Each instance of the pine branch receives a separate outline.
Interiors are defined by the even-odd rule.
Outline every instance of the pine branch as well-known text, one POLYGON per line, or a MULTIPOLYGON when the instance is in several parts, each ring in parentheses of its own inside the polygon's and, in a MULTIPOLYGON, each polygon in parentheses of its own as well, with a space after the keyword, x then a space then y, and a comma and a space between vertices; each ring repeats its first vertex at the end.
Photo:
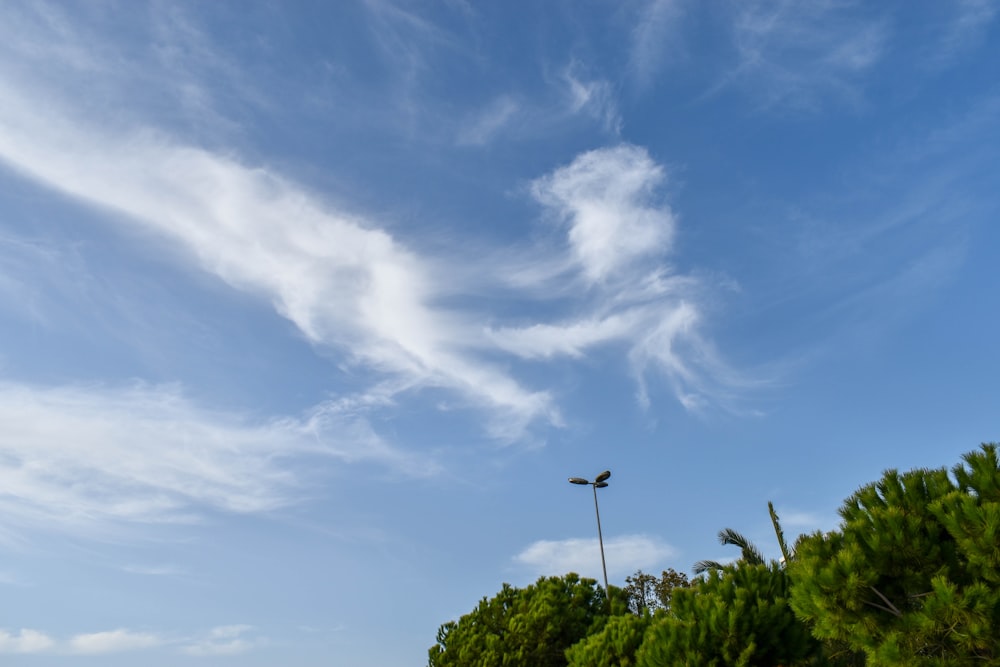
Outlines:
POLYGON ((881 605, 868 601, 863 601, 864 603, 876 608, 889 612, 898 617, 902 617, 902 612, 885 596, 873 586, 870 586, 869 588, 888 606, 881 605))

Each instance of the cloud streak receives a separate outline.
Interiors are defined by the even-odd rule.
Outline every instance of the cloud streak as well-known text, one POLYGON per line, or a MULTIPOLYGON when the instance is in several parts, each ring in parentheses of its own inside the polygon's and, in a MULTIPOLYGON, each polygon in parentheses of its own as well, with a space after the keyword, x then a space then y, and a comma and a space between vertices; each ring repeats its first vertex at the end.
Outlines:
POLYGON ((752 1, 740 4, 733 23, 734 42, 739 58, 737 65, 716 89, 732 84, 745 85, 767 106, 785 106, 808 109, 814 108, 827 98, 855 104, 859 98, 859 85, 867 71, 876 65, 884 54, 888 33, 885 22, 865 15, 864 7, 855 3, 824 2, 802 3, 787 2, 773 3, 752 1))
POLYGON ((99 655, 153 648, 163 643, 163 639, 151 633, 135 632, 125 629, 116 629, 116 630, 76 635, 68 641, 69 652, 82 655, 99 655))
MULTIPOLYGON (((455 288, 435 263, 414 253, 372 222, 329 205, 275 174, 202 149, 180 145, 154 132, 127 130, 112 137, 105 128, 39 109, 61 107, 37 90, 0 82, 5 99, 18 100, 0 110, 0 157, 16 169, 68 195, 114 211, 117 223, 150 232, 178 248, 198 267, 236 289, 265 298, 314 344, 345 354, 346 359, 383 375, 375 391, 390 401, 393 394, 423 388, 446 388, 489 415, 487 431, 497 438, 517 439, 534 423, 562 424, 562 418, 549 392, 527 388, 504 369, 469 351, 499 340, 474 324, 478 315, 444 309, 436 303, 455 288)), ((661 197, 666 173, 641 148, 623 145, 585 153, 532 185, 532 193, 567 231, 570 263, 589 286, 604 290, 585 319, 598 322, 596 334, 583 334, 583 340, 604 340, 618 324, 600 311, 613 302, 660 299, 658 307, 617 316, 648 327, 653 312, 653 329, 630 333, 658 343, 691 326, 673 327, 677 309, 694 312, 691 303, 663 306, 662 297, 680 284, 658 263, 669 250, 676 221, 661 197)), ((662 354, 637 354, 633 359, 670 361, 672 375, 690 379, 690 373, 662 354)), ((520 343, 499 342, 500 349, 525 351, 531 330, 509 335, 520 343)), ((558 327, 594 328, 584 321, 558 327)))
POLYGON ((453 389, 473 403, 521 425, 540 420, 559 421, 547 393, 528 390, 501 370, 462 353, 463 324, 458 317, 431 304, 440 289, 430 265, 370 222, 329 207, 276 175, 200 149, 175 145, 161 136, 135 132, 126 141, 114 140, 95 127, 84 127, 60 116, 43 117, 23 104, 7 106, 0 116, 0 154, 10 165, 60 191, 122 214, 118 222, 146 229, 179 246, 201 268, 236 289, 268 298, 277 312, 294 323, 313 343, 348 352, 350 359, 396 379, 400 388, 435 387, 453 389))
POLYGON ((190 643, 182 648, 182 652, 192 655, 203 656, 234 655, 244 653, 254 648, 260 643, 259 639, 246 636, 254 629, 249 625, 229 625, 214 628, 205 636, 190 643))
MULTIPOLYGON (((587 573, 599 572, 601 555, 599 542, 595 539, 571 538, 563 540, 541 540, 531 544, 514 557, 514 562, 538 575, 560 575, 568 572, 587 573)), ((637 534, 620 536, 606 540, 604 546, 609 576, 624 576, 638 569, 647 569, 659 567, 676 552, 672 547, 659 539, 648 535, 637 534)))
POLYGON ((77 634, 65 640, 58 640, 45 633, 31 629, 22 629, 15 633, 0 629, 0 654, 34 654, 94 656, 146 651, 170 647, 181 653, 194 656, 225 656, 245 653, 261 645, 264 639, 255 635, 253 626, 237 624, 215 627, 200 635, 181 639, 158 633, 120 628, 112 630, 77 634))
POLYGON ((561 321, 489 328, 488 334, 496 346, 526 359, 578 358, 594 347, 615 344, 623 345, 638 386, 637 395, 641 405, 650 403, 647 379, 650 370, 665 374, 678 400, 689 410, 700 411, 714 404, 723 405, 742 382, 726 365, 701 333, 703 326, 702 304, 705 286, 695 279, 672 271, 667 261, 673 247, 677 219, 662 195, 668 174, 641 148, 626 144, 582 153, 570 163, 532 182, 531 193, 546 209, 550 220, 566 231, 566 251, 561 259, 540 263, 551 267, 545 272, 533 267, 516 279, 521 285, 533 285, 540 294, 557 294, 560 307, 574 313, 561 321), (556 285, 568 281, 580 284, 576 295, 561 293, 556 285))
MULTIPOLYGON (((0 415, 6 417, 2 450, 15 465, 0 465, 10 515, 54 522, 188 520, 206 508, 232 512, 266 512, 293 501, 304 479, 295 466, 314 455, 349 462, 376 462, 411 473, 426 474, 436 466, 388 445, 372 426, 372 414, 419 390, 440 390, 484 415, 484 432, 502 441, 517 441, 539 426, 561 426, 565 421, 551 392, 524 385, 504 361, 582 357, 598 346, 621 344, 637 382, 639 402, 648 403, 647 377, 651 368, 664 373, 683 406, 700 411, 720 394, 726 371, 701 336, 700 283, 674 272, 668 263, 677 221, 665 198, 666 172, 644 149, 626 144, 586 152, 530 184, 530 192, 558 233, 554 245, 527 247, 527 253, 553 269, 547 275, 521 276, 516 296, 556 307, 532 322, 495 320, 488 315, 491 278, 456 285, 451 268, 470 274, 467 257, 422 257, 373 220, 315 195, 268 168, 191 145, 134 124, 117 125, 75 111, 58 89, 21 80, 12 69, 0 67, 0 97, 9 101, 0 108, 0 161, 36 181, 105 212, 108 221, 171 248, 173 257, 239 291, 265 300, 315 345, 343 366, 363 369, 370 383, 357 394, 336 397, 299 415, 255 423, 202 408, 170 388, 36 387, 0 383, 0 415), (445 306, 446 298, 486 295, 474 310, 445 306)), ((612 121, 616 114, 605 84, 570 78, 576 112, 590 110, 612 121)), ((513 108, 502 100, 470 137, 485 141, 502 128, 513 108)), ((518 267, 501 261, 476 267, 492 277, 518 275, 518 267)), ((114 88, 116 73, 94 63, 106 87, 114 88)))
POLYGON ((686 10, 684 0, 652 0, 643 7, 632 31, 629 67, 640 89, 644 89, 650 86, 672 57, 677 58, 683 52, 680 43, 682 36, 678 28, 686 10))
MULTIPOLYGON (((132 386, 123 388, 83 387, 32 388, 3 382, 0 386, 0 423, 4 424, 0 446, 0 484, 4 490, 0 503, 5 520, 31 526, 59 526, 68 530, 101 527, 117 522, 150 523, 194 521, 205 510, 241 513, 267 512, 295 502, 310 481, 302 466, 306 460, 323 458, 354 462, 370 460, 405 468, 409 459, 356 426, 333 405, 300 418, 251 421, 238 415, 211 412, 197 407, 173 387, 132 386)), ((433 463, 412 463, 416 473, 433 463)))

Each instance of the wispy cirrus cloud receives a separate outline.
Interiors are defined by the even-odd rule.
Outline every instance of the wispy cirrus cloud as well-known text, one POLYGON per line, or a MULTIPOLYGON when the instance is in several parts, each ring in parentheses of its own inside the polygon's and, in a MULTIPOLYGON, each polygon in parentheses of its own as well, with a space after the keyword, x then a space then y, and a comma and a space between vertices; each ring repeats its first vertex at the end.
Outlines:
POLYGON ((156 577, 163 576, 178 576, 186 574, 186 570, 169 564, 155 565, 130 564, 122 567, 122 570, 128 573, 146 576, 152 576, 156 577))
MULTIPOLYGON (((408 456, 390 448, 329 406, 298 419, 281 418, 270 421, 251 421, 239 415, 212 412, 195 406, 174 387, 135 386, 111 388, 97 386, 31 387, 2 383, 0 387, 0 461, 0 482, 5 490, 0 502, 5 521, 35 527, 42 525, 70 530, 107 528, 118 522, 143 523, 193 521, 206 509, 249 514, 267 512, 296 501, 308 480, 301 463, 315 457, 352 461, 373 460, 405 467, 408 456)), ((413 461, 416 470, 426 467, 427 461, 413 461)))
MULTIPOLYGON (((676 222, 665 196, 666 171, 640 147, 621 145, 588 152, 533 182, 531 192, 555 222, 565 244, 529 248, 537 278, 525 278, 516 265, 498 262, 485 273, 509 277, 519 296, 542 302, 562 298, 554 315, 508 324, 490 317, 488 304, 469 311, 442 305, 450 296, 492 296, 488 279, 460 286, 452 276, 463 271, 466 257, 425 257, 404 244, 377 221, 317 196, 271 169, 190 144, 131 121, 108 122, 74 108, 58 87, 24 80, 13 67, 0 67, 0 94, 11 102, 0 107, 0 160, 35 181, 105 212, 108 223, 135 230, 172 248, 183 265, 215 277, 233 289, 265 300, 316 346, 332 353, 343 365, 363 368, 372 380, 366 389, 312 408, 307 417, 278 418, 280 437, 297 443, 308 428, 336 434, 345 445, 327 453, 345 460, 376 460, 409 469, 413 462, 379 439, 368 418, 372 411, 390 407, 399 397, 424 389, 444 390, 467 406, 483 412, 486 433, 509 442, 523 437, 532 426, 563 424, 555 397, 546 389, 530 388, 496 358, 498 350, 526 360, 581 355, 598 344, 624 342, 642 400, 648 399, 643 377, 649 367, 664 369, 683 405, 699 408, 718 387, 721 366, 700 334, 700 284, 667 266, 676 222), (563 284, 561 291, 545 293, 557 281, 563 284), (537 267, 553 267, 546 276, 537 267)), ((612 120, 614 108, 604 86, 572 76, 577 112, 592 107, 612 120)), ((29 396, 38 408, 51 399, 62 400, 77 390, 62 388, 41 389, 8 385, 5 391, 29 396)), ((94 68, 105 89, 126 84, 106 57, 94 68)), ((253 497, 238 492, 215 499, 195 493, 188 499, 233 509, 229 502, 253 497)), ((371 5, 393 21, 411 22, 390 5, 371 5)), ((98 513, 144 513, 125 504, 121 510, 104 505, 98 513)), ((98 391, 95 414, 107 414, 109 400, 98 391)), ((96 422, 80 420, 82 432, 94 431, 96 422)), ((25 483, 39 489, 40 477, 25 483)))
MULTIPOLYGON (((530 570, 537 575, 560 575, 568 572, 587 573, 599 572, 601 557, 598 539, 571 538, 563 540, 542 540, 532 543, 513 558, 514 562, 530 570)), ((664 566, 665 561, 675 555, 675 550, 670 545, 655 537, 641 534, 619 536, 605 540, 604 547, 609 576, 621 576, 629 574, 638 569, 649 569, 664 566)))
POLYGON ((582 118, 597 125, 610 135, 618 137, 622 128, 622 120, 613 86, 607 79, 589 78, 581 73, 579 65, 569 65, 551 85, 554 90, 540 101, 518 92, 509 92, 499 95, 487 104, 459 121, 455 140, 459 146, 485 147, 501 138, 534 139, 571 119, 582 118))
POLYGON ((119 118, 154 118, 175 124, 203 140, 212 141, 237 134, 244 119, 218 112, 224 102, 239 102, 229 108, 258 110, 270 104, 257 88, 258 83, 209 39, 185 8, 178 5, 128 6, 113 12, 98 6, 70 8, 57 2, 42 0, 30 5, 0 7, 0 19, 11 29, 0 48, 5 60, 4 74, 19 76, 30 70, 32 80, 40 87, 50 86, 62 90, 68 99, 88 99, 91 110, 116 108, 119 118), (144 48, 130 48, 107 38, 107 34, 124 30, 134 34, 144 48), (141 97, 131 93, 141 86, 147 92, 141 97))
POLYGON ((651 0, 643 4, 632 31, 629 58, 629 69, 639 88, 644 89, 651 85, 663 69, 673 59, 677 59, 683 54, 682 37, 679 26, 687 8, 685 0, 651 0))
POLYGON ((878 63, 885 50, 889 33, 887 21, 870 13, 862 4, 854 2, 841 3, 825 1, 808 3, 782 2, 741 2, 733 18, 733 36, 738 58, 737 64, 713 91, 732 85, 745 87, 766 106, 784 106, 803 109, 815 108, 826 99, 853 104, 858 102, 864 74, 878 63))
POLYGON ((476 146, 482 146, 491 142, 521 111, 521 106, 511 95, 501 95, 465 122, 458 132, 457 141, 459 145, 476 146))
POLYGON ((949 63, 962 53, 968 50, 981 41, 988 27, 992 23, 1000 9, 996 3, 989 0, 961 0, 949 6, 953 14, 951 21, 946 26, 936 58, 938 64, 943 65, 949 63))
POLYGON ((565 92, 567 99, 566 109, 570 115, 586 114, 595 120, 608 132, 617 136, 621 131, 623 122, 618 109, 617 99, 611 83, 605 79, 595 78, 587 78, 577 71, 577 67, 570 66, 564 73, 565 92))
MULTIPOLYGON (((16 101, 0 110, 0 158, 19 171, 74 198, 114 211, 116 224, 149 231, 183 251, 194 265, 238 290, 267 299, 314 344, 344 353, 347 360, 383 375, 372 390, 390 401, 393 394, 424 388, 445 388, 488 414, 487 431, 504 439, 517 439, 533 423, 562 424, 562 418, 549 392, 526 388, 507 371, 471 351, 497 340, 496 336, 483 337, 477 314, 444 309, 436 302, 456 289, 445 268, 455 261, 434 262, 411 251, 375 223, 323 201, 276 174, 200 148, 179 145, 161 134, 136 130, 116 132, 59 112, 39 112, 42 108, 61 109, 59 97, 16 81, 0 81, 5 97, 16 101)), ((589 321, 605 319, 608 304, 647 299, 643 291, 670 292, 682 284, 655 263, 669 250, 675 223, 671 210, 663 201, 664 170, 641 149, 625 145, 586 153, 533 184, 533 194, 567 230, 571 261, 590 285, 618 285, 590 305, 589 321)), ((691 330, 692 317, 679 329, 670 324, 679 322, 671 306, 669 317, 655 317, 628 315, 630 320, 647 324, 645 332, 633 328, 631 339, 662 343, 664 334, 691 330)), ((632 359, 671 361, 678 356, 639 354, 632 359)), ((674 365, 670 373, 681 378, 690 374, 674 365)), ((680 304, 671 296, 684 313, 697 310, 689 303, 680 304)))
POLYGON ((201 149, 176 145, 163 137, 144 132, 134 133, 125 142, 61 116, 39 114, 27 104, 6 106, 0 117, 0 155, 9 165, 66 194, 118 212, 117 223, 153 232, 184 250, 198 267, 235 288, 270 300, 277 312, 294 323, 312 343, 347 351, 350 359, 396 379, 398 388, 439 387, 455 390, 474 404, 495 412, 509 423, 527 424, 537 419, 559 421, 548 393, 526 389, 503 371, 463 352, 464 324, 461 317, 432 305, 446 277, 436 275, 429 263, 397 242, 392 236, 369 221, 331 207, 265 169, 253 168, 201 149))
POLYGON ((185 654, 197 656, 221 656, 245 653, 258 647, 265 641, 251 625, 235 624, 216 627, 197 635, 181 638, 162 633, 121 628, 111 630, 77 634, 65 639, 57 639, 46 633, 32 629, 22 629, 16 632, 0 629, 0 654, 42 654, 96 656, 169 648, 185 654))
POLYGON ((427 52, 437 48, 458 46, 456 39, 438 25, 394 0, 365 0, 364 5, 368 12, 371 34, 385 57, 394 64, 393 69, 402 71, 405 78, 413 77, 428 66, 427 52))
POLYGON ((550 220, 566 229, 566 246, 562 258, 538 262, 522 276, 515 270, 509 273, 524 286, 537 281, 536 288, 573 315, 554 321, 518 326, 493 326, 487 331, 495 346, 529 360, 580 356, 593 347, 611 344, 623 345, 638 386, 637 395, 641 404, 648 404, 647 374, 654 369, 666 376, 678 400, 689 410, 700 411, 714 404, 723 406, 743 382, 722 360, 703 334, 702 294, 706 288, 699 280, 672 270, 668 262, 676 228, 676 217, 665 199, 666 170, 639 147, 624 144, 581 154, 568 164, 533 182, 532 193, 547 210, 550 220), (551 287, 569 280, 580 283, 579 290, 568 294, 551 287), (548 271, 539 271, 537 266, 549 266, 548 271))
POLYGON ((190 655, 203 656, 211 656, 234 655, 244 653, 260 645, 263 640, 259 637, 251 636, 254 630, 253 626, 242 624, 215 627, 203 636, 189 642, 181 648, 182 652, 190 655))

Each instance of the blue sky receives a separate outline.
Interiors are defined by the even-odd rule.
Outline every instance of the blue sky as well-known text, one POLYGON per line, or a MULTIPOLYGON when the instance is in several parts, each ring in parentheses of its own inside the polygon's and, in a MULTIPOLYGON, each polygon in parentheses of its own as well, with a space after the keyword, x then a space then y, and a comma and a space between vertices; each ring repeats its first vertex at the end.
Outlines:
POLYGON ((25 2, 0 5, 0 604, 0 651, 9 665, 420 665, 438 627, 501 587, 571 570, 601 576, 591 496, 565 478, 614 473, 600 497, 610 579, 734 555, 714 541, 719 528, 736 527, 776 556, 765 503, 773 500, 789 535, 835 527, 841 500, 886 468, 951 465, 981 442, 998 439, 1000 194, 1000 38, 995 3, 729 2, 303 2, 25 2))

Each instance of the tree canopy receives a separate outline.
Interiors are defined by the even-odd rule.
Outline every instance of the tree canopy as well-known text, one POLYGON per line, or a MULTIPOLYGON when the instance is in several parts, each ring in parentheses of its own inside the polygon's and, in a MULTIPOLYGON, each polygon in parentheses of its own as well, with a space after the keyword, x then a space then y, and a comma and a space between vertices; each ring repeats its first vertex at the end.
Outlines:
MULTIPOLYGON (((565 651, 576 642, 600 629, 609 616, 609 605, 604 590, 594 581, 571 573, 561 577, 542 577, 537 582, 522 589, 504 584, 501 591, 492 598, 483 598, 475 609, 458 620, 445 623, 439 628, 436 644, 429 649, 429 667, 553 667, 567 665, 565 651)), ((617 614, 626 614, 626 605, 619 589, 612 589, 612 606, 617 614)))
POLYGON ((691 588, 676 590, 669 613, 659 618, 651 625, 637 654, 637 667, 681 667, 686 665, 747 667, 758 665, 822 665, 822 645, 810 635, 809 628, 795 617, 788 603, 790 581, 786 572, 775 563, 766 564, 739 562, 733 565, 710 570, 705 578, 696 580, 691 588))
POLYGON ((674 589, 690 587, 691 583, 686 575, 671 568, 664 570, 659 578, 651 574, 645 573, 639 570, 625 579, 626 584, 623 590, 626 596, 629 610, 640 615, 646 610, 669 609, 674 589))
POLYGON ((965 455, 950 477, 946 469, 919 469, 904 473, 889 469, 878 482, 864 486, 846 500, 839 513, 843 519, 840 529, 826 534, 818 533, 799 539, 790 571, 795 581, 791 601, 796 613, 813 625, 815 636, 840 641, 865 654, 869 665, 979 665, 1000 663, 1000 470, 995 443, 965 455))
POLYGON ((646 631, 654 620, 648 609, 644 609, 642 613, 611 616, 600 631, 585 638, 567 650, 568 667, 636 667, 636 654, 644 640, 646 631))

